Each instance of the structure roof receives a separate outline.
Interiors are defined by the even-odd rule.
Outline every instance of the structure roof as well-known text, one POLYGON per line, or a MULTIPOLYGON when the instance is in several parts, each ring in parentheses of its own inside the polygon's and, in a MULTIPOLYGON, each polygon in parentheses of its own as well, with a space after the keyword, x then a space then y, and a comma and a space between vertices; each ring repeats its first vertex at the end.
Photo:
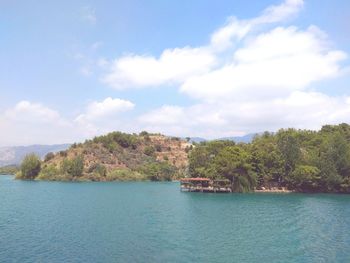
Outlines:
POLYGON ((199 178, 183 178, 179 181, 187 182, 196 181, 209 181, 211 180, 207 178, 203 178, 197 177, 199 178))

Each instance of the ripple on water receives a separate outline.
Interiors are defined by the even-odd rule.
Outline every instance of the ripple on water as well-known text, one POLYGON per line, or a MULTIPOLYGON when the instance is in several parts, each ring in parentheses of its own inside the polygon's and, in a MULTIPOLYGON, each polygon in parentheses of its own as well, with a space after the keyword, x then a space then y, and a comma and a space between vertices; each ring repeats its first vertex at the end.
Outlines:
POLYGON ((189 262, 350 262, 350 197, 342 195, 264 194, 221 194, 181 193, 177 183, 85 183, 27 182, 13 181, 6 177, 0 177, 0 184, 0 262, 189 262))

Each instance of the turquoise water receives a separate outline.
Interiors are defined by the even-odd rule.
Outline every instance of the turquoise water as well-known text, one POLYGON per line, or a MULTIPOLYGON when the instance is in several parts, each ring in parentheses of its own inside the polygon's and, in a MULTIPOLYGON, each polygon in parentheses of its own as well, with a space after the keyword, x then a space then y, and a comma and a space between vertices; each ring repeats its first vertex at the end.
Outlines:
POLYGON ((344 195, 265 194, 218 194, 184 193, 180 192, 178 183, 154 183, 150 182, 130 183, 79 183, 14 181, 11 176, 0 176, 0 262, 254 262, 350 262, 350 196, 344 195))

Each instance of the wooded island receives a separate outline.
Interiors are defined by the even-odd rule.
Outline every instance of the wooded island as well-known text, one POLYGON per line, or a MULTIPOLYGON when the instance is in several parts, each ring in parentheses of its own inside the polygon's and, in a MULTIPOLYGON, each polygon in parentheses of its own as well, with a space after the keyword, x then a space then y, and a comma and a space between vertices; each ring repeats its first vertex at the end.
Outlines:
POLYGON ((196 178, 207 178, 214 181, 226 180, 231 183, 233 192, 244 192, 283 188, 299 192, 321 192, 350 193, 350 127, 347 123, 338 125, 326 125, 319 131, 288 129, 282 129, 275 133, 266 132, 257 136, 249 143, 237 143, 227 140, 217 140, 198 143, 190 143, 190 139, 183 139, 144 132, 137 134, 130 134, 115 132, 78 144, 74 144, 67 150, 54 154, 49 152, 43 161, 34 155, 30 155, 25 158, 15 178, 21 179, 93 181, 135 180, 169 181, 187 177, 196 178))

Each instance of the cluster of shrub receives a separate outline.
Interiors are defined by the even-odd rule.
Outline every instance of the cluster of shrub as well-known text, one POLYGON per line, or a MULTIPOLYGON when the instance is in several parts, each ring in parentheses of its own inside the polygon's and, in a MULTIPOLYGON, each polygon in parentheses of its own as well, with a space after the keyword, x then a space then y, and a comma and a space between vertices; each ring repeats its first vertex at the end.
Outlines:
MULTIPOLYGON (((59 167, 57 167, 53 164, 42 162, 38 156, 34 154, 28 154, 24 159, 21 164, 20 168, 16 175, 16 179, 21 179, 32 180, 36 179, 51 180, 64 180, 62 179, 71 180, 81 177, 83 175, 84 167, 84 163, 83 156, 80 155, 72 159, 64 158, 61 163, 59 167)), ((46 161, 52 159, 52 153, 49 153, 45 158, 46 161)))
POLYGON ((127 168, 119 168, 108 171, 104 165, 97 163, 93 164, 89 167, 84 167, 83 155, 80 155, 72 159, 64 158, 58 166, 54 165, 56 164, 43 162, 34 154, 29 154, 24 159, 16 176, 17 179, 32 180, 36 179, 41 180, 62 180, 69 181, 73 180, 80 181, 88 180, 99 181, 112 181, 117 180, 121 181, 140 180, 163 181, 169 181, 179 176, 178 171, 175 167, 166 162, 154 161, 141 165, 134 170, 127 168))
POLYGON ((301 192, 327 192, 350 193, 350 127, 347 123, 333 126, 325 125, 319 132, 307 130, 282 129, 275 133, 266 132, 255 137, 251 143, 243 143, 237 144, 231 141, 213 141, 200 143, 189 153, 189 172, 191 177, 206 177, 215 179, 224 178, 229 179, 232 183, 235 192, 244 192, 261 188, 284 187, 301 192))
MULTIPOLYGON (((91 141, 94 143, 101 143, 101 144, 112 152, 116 150, 121 147, 124 148, 129 148, 136 149, 138 144, 138 136, 135 134, 130 134, 119 132, 112 132, 106 135, 96 137, 91 141)), ((88 140, 87 143, 89 142, 88 140)))

